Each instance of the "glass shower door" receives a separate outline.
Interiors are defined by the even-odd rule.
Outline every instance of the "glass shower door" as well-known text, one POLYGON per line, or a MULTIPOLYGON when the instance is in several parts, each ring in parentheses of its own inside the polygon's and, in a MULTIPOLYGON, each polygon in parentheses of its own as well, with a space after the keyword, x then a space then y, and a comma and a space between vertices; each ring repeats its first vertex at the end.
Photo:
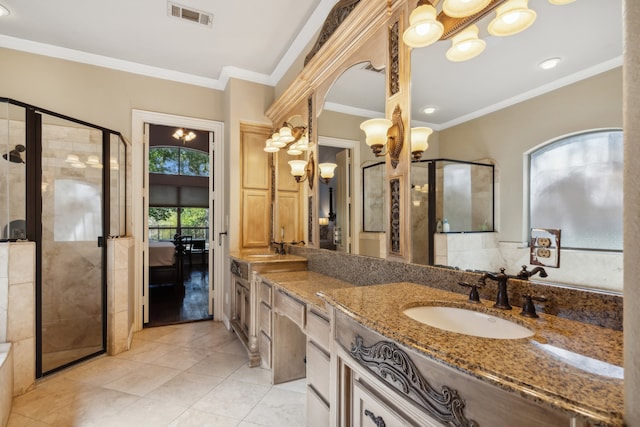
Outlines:
POLYGON ((103 235, 103 134, 101 130, 51 116, 42 115, 41 189, 42 193, 41 234, 41 263, 41 335, 37 370, 39 376, 104 351, 105 343, 103 248, 98 245, 99 238, 103 235))

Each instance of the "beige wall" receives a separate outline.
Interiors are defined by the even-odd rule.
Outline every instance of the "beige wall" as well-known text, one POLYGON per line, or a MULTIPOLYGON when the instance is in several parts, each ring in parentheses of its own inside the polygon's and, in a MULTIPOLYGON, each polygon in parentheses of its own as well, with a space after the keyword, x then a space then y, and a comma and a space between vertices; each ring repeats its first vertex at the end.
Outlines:
POLYGON ((636 143, 640 140, 640 43, 640 28, 637 24, 640 20, 640 2, 633 0, 625 0, 624 7, 625 46, 624 73, 624 90, 625 168, 624 229, 625 233, 624 246, 625 259, 624 264, 624 324, 625 372, 625 421, 628 426, 640 426, 640 406, 638 402, 640 398, 640 340, 638 339, 640 327, 640 318, 637 314, 637 303, 640 298, 640 287, 638 283, 640 268, 638 261, 640 254, 640 190, 640 144, 636 143))
POLYGON ((597 128, 622 127, 622 69, 620 67, 485 116, 439 132, 439 157, 470 161, 489 158, 494 160, 499 171, 500 195, 500 212, 496 217, 500 219, 496 225, 501 234, 500 240, 512 242, 523 241, 523 153, 547 141, 570 133, 597 128))
POLYGON ((138 109, 197 118, 222 121, 224 117, 224 97, 221 91, 154 78, 38 55, 0 48, 0 96, 11 98, 120 132, 129 139, 131 134, 131 109, 138 109))

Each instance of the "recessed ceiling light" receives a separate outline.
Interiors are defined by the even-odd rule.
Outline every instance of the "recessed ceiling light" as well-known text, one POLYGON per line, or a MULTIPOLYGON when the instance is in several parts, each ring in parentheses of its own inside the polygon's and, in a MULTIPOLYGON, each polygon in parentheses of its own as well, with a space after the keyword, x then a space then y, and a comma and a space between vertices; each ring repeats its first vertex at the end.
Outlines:
POLYGON ((10 11, 4 6, 0 4, 0 17, 4 16, 8 16, 10 13, 10 11))
POLYGON ((436 112, 438 108, 435 106, 427 106, 422 109, 422 111, 423 113, 428 115, 432 114, 436 112))
POLYGON ((539 65, 540 68, 544 70, 548 70, 556 67, 561 60, 562 59, 555 57, 557 58, 550 58, 541 62, 539 65))

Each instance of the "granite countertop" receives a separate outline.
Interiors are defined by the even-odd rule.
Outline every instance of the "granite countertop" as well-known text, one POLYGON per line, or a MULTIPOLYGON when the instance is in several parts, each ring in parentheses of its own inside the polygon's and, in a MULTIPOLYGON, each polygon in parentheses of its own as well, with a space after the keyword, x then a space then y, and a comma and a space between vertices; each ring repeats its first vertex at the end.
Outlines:
POLYGON ((311 271, 296 271, 294 272, 285 272, 261 274, 262 279, 268 283, 282 290, 293 297, 307 304, 310 304, 323 313, 327 314, 326 304, 324 300, 318 296, 318 292, 321 292, 344 288, 354 287, 355 285, 318 273, 311 271))
POLYGON ((467 296, 411 283, 396 283, 321 291, 322 298, 331 305, 350 316, 364 326, 457 370, 549 407, 588 419, 598 425, 623 426, 623 336, 622 332, 543 314, 537 320, 520 316, 518 307, 506 312, 492 308, 493 301, 484 301, 480 304, 469 304, 467 296), (534 337, 509 340, 481 338, 447 331, 420 323, 403 314, 404 309, 423 305, 441 305, 470 308, 514 321, 534 331, 534 337))
POLYGON ((259 252, 243 251, 238 252, 232 252, 229 254, 231 258, 241 262, 245 262, 253 264, 260 263, 272 263, 294 261, 306 261, 306 258, 300 256, 287 254, 285 255, 276 254, 272 252, 263 251, 259 252))

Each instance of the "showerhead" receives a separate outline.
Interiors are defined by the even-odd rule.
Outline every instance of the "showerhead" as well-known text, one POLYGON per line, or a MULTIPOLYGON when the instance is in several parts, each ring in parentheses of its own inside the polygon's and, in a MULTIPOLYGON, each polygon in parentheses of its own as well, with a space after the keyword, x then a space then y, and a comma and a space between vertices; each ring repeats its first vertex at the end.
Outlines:
POLYGON ((15 146, 15 148, 8 153, 3 154, 2 157, 6 160, 8 160, 13 163, 25 163, 23 159, 22 158, 20 153, 24 152, 26 148, 25 147, 24 145, 19 144, 15 146))

